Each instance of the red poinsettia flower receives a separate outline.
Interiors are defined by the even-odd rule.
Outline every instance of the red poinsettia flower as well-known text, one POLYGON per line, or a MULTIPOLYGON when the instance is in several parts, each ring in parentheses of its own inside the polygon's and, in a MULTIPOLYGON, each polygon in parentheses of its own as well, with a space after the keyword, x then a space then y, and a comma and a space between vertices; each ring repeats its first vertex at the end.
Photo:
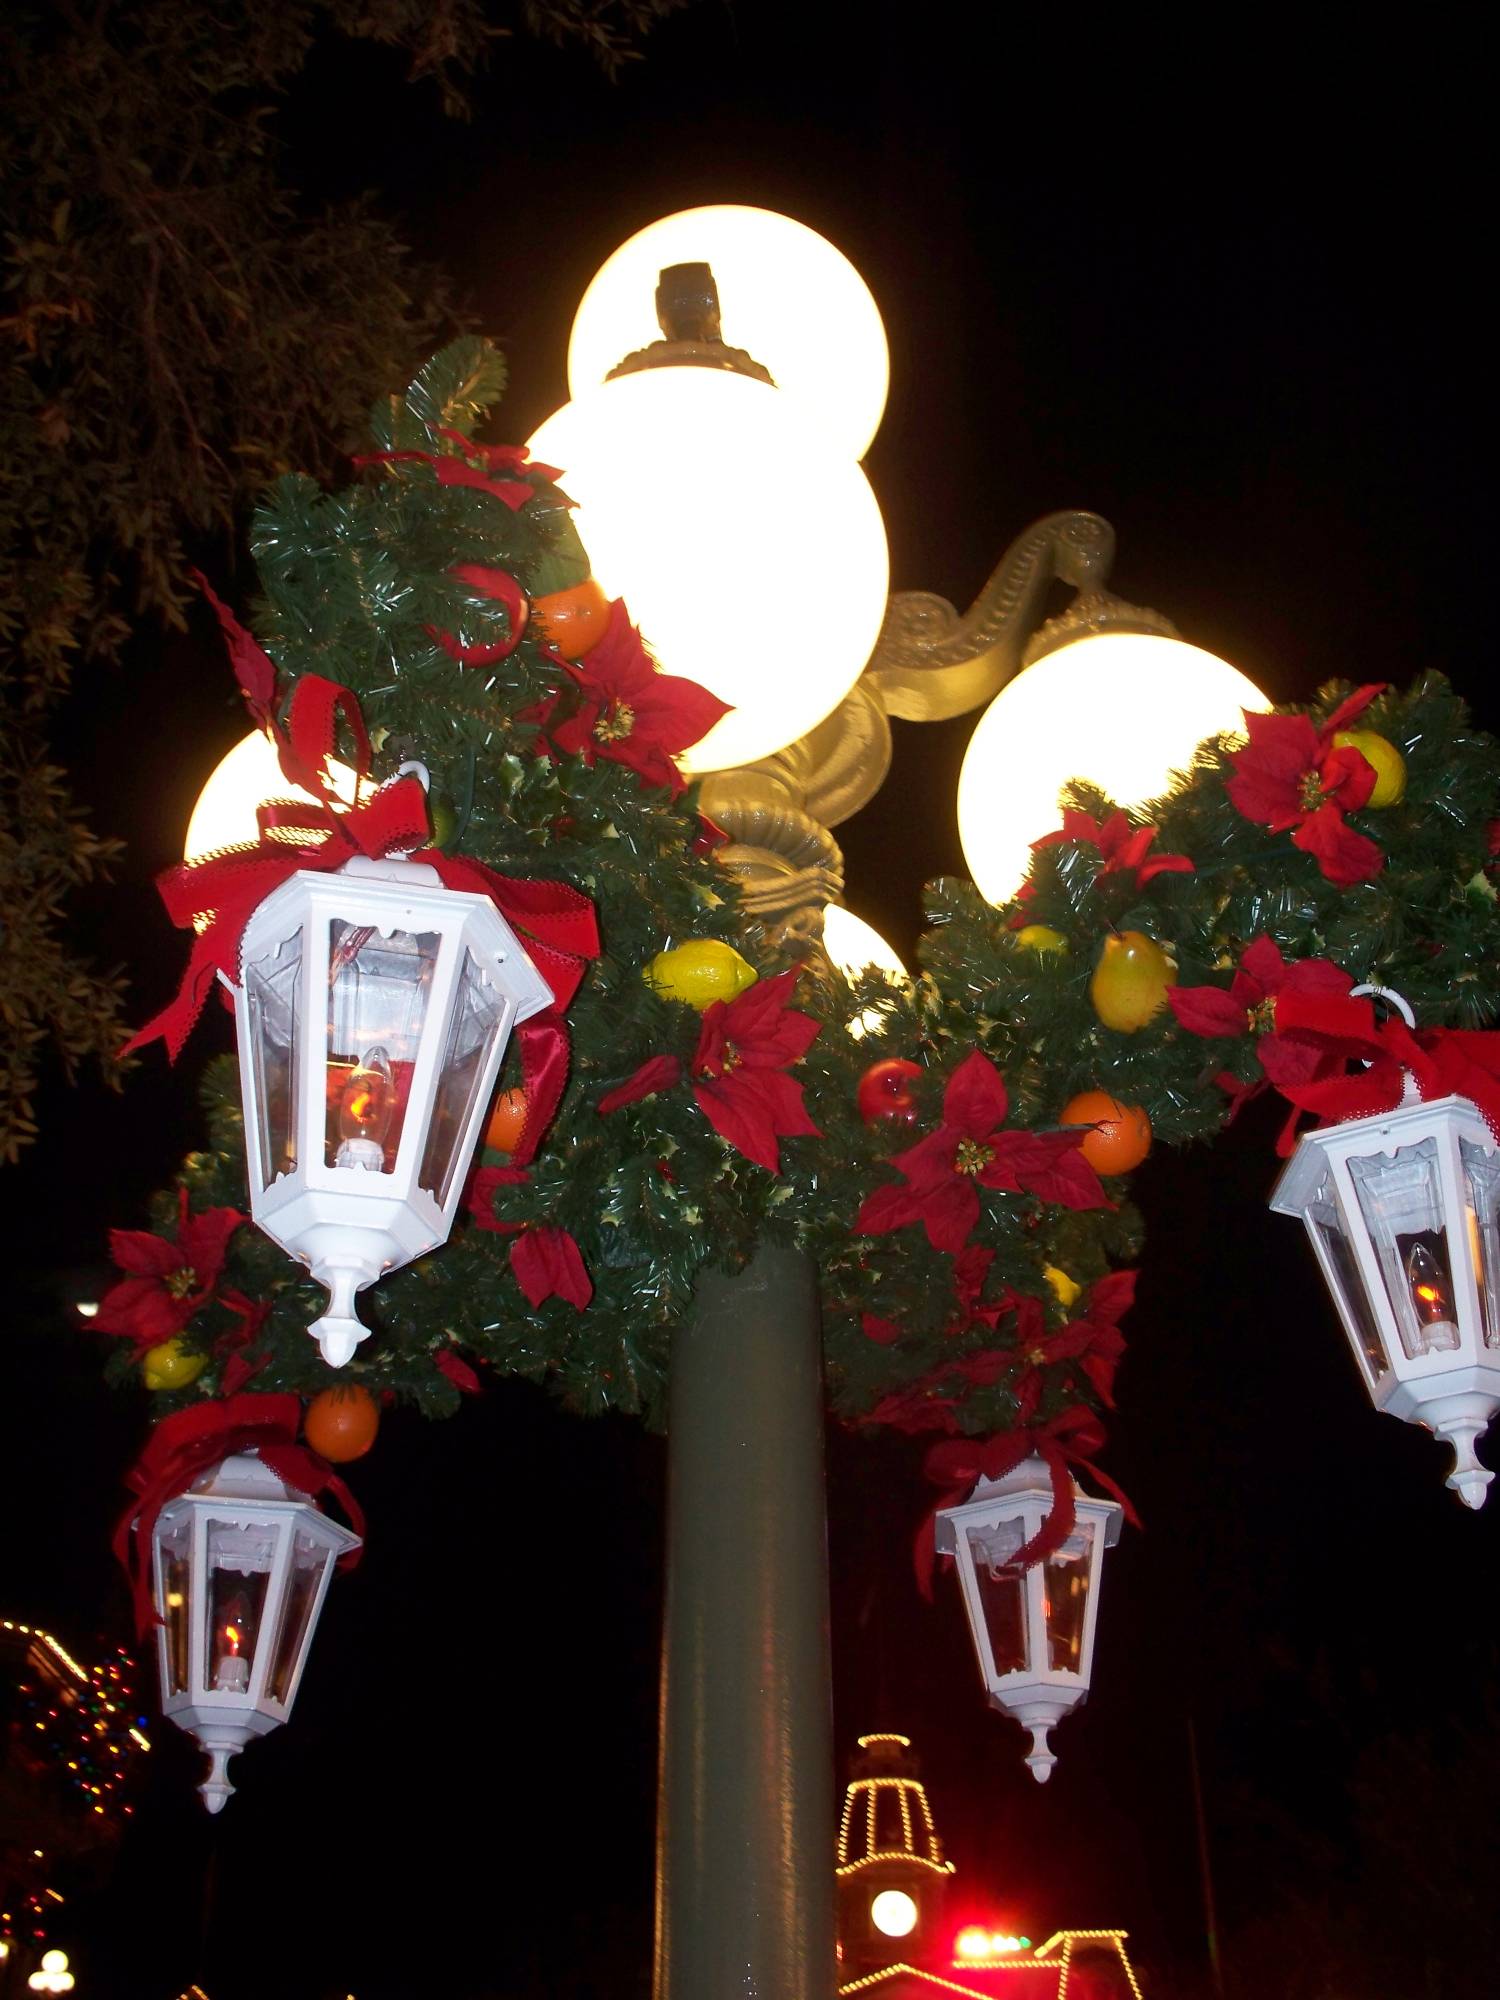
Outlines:
POLYGON ((252 1301, 236 1289, 220 1294, 218 1302, 233 1315, 237 1323, 214 1343, 214 1355, 223 1362, 220 1379, 219 1394, 226 1397, 236 1394, 268 1364, 271 1357, 268 1352, 252 1358, 243 1351, 255 1341, 271 1311, 268 1301, 252 1301))
MULTIPOLYGON (((788 997, 801 968, 757 982, 731 1002, 714 1001, 704 1012, 697 1049, 690 1065, 698 1105, 717 1132, 748 1157, 775 1173, 780 1172, 778 1139, 787 1136, 822 1136, 806 1111, 801 1086, 785 1071, 806 1053, 822 1024, 788 1006, 788 997)), ((676 1055, 664 1054, 647 1059, 625 1082, 601 1097, 597 1109, 603 1116, 671 1087, 681 1079, 683 1065, 676 1055)))
POLYGON ((778 1139, 784 1136, 822 1136, 805 1109, 802 1088, 786 1071, 804 1055, 822 1028, 817 1020, 790 1007, 789 1002, 800 968, 758 981, 731 1002, 714 1002, 704 1013, 699 1042, 691 1067, 697 1104, 717 1132, 748 1157, 775 1173, 780 1172, 778 1139))
MULTIPOLYGON (((1245 949, 1228 989, 1212 986, 1168 989, 1168 1001, 1180 1025, 1192 1033, 1209 1039, 1255 1035, 1257 1056, 1268 1080, 1275 1084, 1309 1082, 1327 1066, 1327 1050, 1298 1026, 1281 1027, 1277 1008, 1281 996, 1342 1000, 1355 984, 1351 976, 1330 961, 1315 958, 1287 963, 1276 943, 1262 934, 1245 949)), ((1236 1107, 1264 1086, 1231 1078, 1236 1107)))
POLYGON ((1235 770, 1227 785, 1228 796, 1242 815, 1279 833, 1293 828, 1293 844, 1315 857, 1325 878, 1343 887, 1373 878, 1382 869, 1384 857, 1377 844, 1347 826, 1344 815, 1365 806, 1378 778, 1373 767, 1356 748, 1334 746, 1333 737, 1348 726, 1383 689, 1385 684, 1368 684, 1341 704, 1319 730, 1308 716, 1244 713, 1249 744, 1228 757, 1235 770))
POLYGON ((1031 1338, 1018 1321, 1018 1344, 1022 1350, 1023 1367, 1013 1384, 1022 1420, 1029 1423, 1039 1407, 1045 1383, 1042 1368, 1061 1362, 1075 1362, 1106 1406, 1113 1409, 1113 1380, 1126 1345, 1117 1324, 1133 1302, 1137 1273, 1127 1271, 1107 1274, 1088 1289, 1082 1312, 1054 1333, 1031 1338))
POLYGON ((668 787, 675 798, 687 788, 674 759, 702 738, 731 706, 688 678, 661 674, 629 619, 622 599, 613 601, 606 631, 580 662, 563 661, 577 696, 577 707, 560 724, 549 724, 550 739, 559 751, 582 756, 589 762, 600 756, 629 766, 649 785, 668 787))
POLYGON ((580 1312, 588 1306, 594 1291, 577 1242, 565 1228, 543 1225, 526 1228, 510 1247, 509 1258, 512 1272, 533 1308, 554 1295, 562 1297, 580 1312))
POLYGON ((980 1216, 978 1186, 1014 1193, 1027 1192, 1074 1209, 1109 1206, 1098 1176, 1079 1151, 1085 1128, 1048 1133, 1001 1129, 1010 1109, 1004 1082, 992 1061, 977 1049, 955 1070, 945 1089, 942 1122, 936 1130, 891 1160, 908 1185, 880 1187, 864 1201, 855 1225, 859 1233, 878 1234, 921 1220, 935 1249, 960 1253, 980 1216))
POLYGON ((1186 856, 1174 854, 1148 855, 1158 829, 1150 825, 1133 826, 1125 813, 1117 810, 1101 822, 1095 822, 1087 813, 1074 809, 1065 809, 1062 827, 1032 843, 1033 851, 1076 841, 1095 846, 1104 858, 1099 877, 1120 873, 1133 875, 1135 888, 1144 888, 1157 874, 1194 872, 1194 863, 1186 856))
POLYGON ((145 1231, 111 1231, 110 1253, 117 1266, 127 1275, 105 1294, 93 1324, 100 1330, 132 1340, 140 1353, 180 1333, 215 1293, 230 1237, 246 1218, 234 1208, 214 1208, 190 1215, 187 1189, 182 1188, 176 1241, 145 1231))

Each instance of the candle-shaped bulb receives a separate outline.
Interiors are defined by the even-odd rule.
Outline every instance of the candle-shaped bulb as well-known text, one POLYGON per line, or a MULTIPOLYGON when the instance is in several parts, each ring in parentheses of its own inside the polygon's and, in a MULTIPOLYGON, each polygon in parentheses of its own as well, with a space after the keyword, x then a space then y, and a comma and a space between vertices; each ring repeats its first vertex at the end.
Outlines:
POLYGON ((1430 1247, 1419 1239, 1412 1243, 1406 1257, 1406 1273, 1419 1323, 1426 1325, 1451 1322, 1454 1318, 1446 1275, 1430 1247))
POLYGON ((338 1114, 340 1143, 335 1164, 381 1171, 384 1166, 384 1147, 396 1107, 395 1081, 390 1061, 384 1046, 372 1047, 355 1066, 342 1089, 338 1114))

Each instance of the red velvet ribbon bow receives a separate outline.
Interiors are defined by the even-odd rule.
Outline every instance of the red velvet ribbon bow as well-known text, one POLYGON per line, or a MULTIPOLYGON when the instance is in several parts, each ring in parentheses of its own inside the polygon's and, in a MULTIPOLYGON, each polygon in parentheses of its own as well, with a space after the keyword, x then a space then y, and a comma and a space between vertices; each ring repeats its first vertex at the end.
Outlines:
POLYGON ((1071 1465, 1080 1466, 1120 1504, 1132 1526, 1141 1526, 1138 1516, 1126 1493, 1092 1459, 1108 1440, 1097 1414, 1077 1403, 1039 1426, 1024 1427, 986 1439, 954 1438, 931 1447, 924 1461, 924 1475, 946 1489, 919 1529, 914 1546, 914 1567, 921 1594, 931 1602, 933 1572, 936 1560, 935 1529, 937 1513, 966 1499, 979 1477, 1000 1481, 1032 1454, 1041 1457, 1049 1468, 1054 1502, 1038 1533, 1018 1551, 1009 1566, 1025 1570, 1063 1546, 1076 1519, 1071 1465))
POLYGON ((123 1055, 161 1037, 174 1061, 194 1026, 219 973, 238 985, 242 934, 254 910, 273 890, 299 870, 334 872, 355 857, 409 856, 432 868, 447 887, 488 896, 510 923, 553 992, 553 1005, 518 1030, 528 1117, 516 1161, 531 1159, 561 1096, 568 1072, 569 1046, 563 1017, 599 944, 594 904, 567 883, 512 879, 476 861, 425 847, 429 829, 426 793, 416 776, 398 777, 352 807, 340 807, 326 775, 341 715, 355 743, 356 798, 369 773, 370 747, 357 699, 346 686, 309 674, 296 685, 285 731, 275 731, 284 775, 315 797, 271 801, 259 808, 260 840, 171 867, 158 877, 158 889, 175 926, 198 928, 187 968, 175 998, 124 1046, 123 1055))
POLYGON ((1386 1113, 1399 1107, 1408 1073, 1424 1102, 1456 1093, 1472 1101, 1494 1136, 1500 1141, 1500 1033, 1433 1028, 1412 1032, 1397 1015, 1377 1020, 1371 1000, 1285 993, 1277 999, 1276 1032, 1290 1034, 1326 1049, 1329 1064, 1354 1063, 1359 1066, 1342 1073, 1320 1074, 1306 1082, 1278 1084, 1283 1095, 1299 1109, 1314 1112, 1325 1125, 1386 1113))
MULTIPOLYGON (((277 1478, 311 1498, 327 1490, 337 1501, 362 1540, 365 1532, 365 1515, 344 1481, 321 1456, 296 1439, 302 1409, 297 1395, 248 1393, 192 1405, 163 1419, 152 1432, 141 1455, 125 1477, 137 1496, 118 1520, 112 1550, 130 1578, 138 1637, 144 1638, 161 1619, 152 1596, 152 1534, 162 1509, 191 1486, 200 1475, 230 1456, 253 1449, 277 1478)), ((351 1568, 360 1560, 360 1546, 339 1557, 338 1567, 351 1568)))

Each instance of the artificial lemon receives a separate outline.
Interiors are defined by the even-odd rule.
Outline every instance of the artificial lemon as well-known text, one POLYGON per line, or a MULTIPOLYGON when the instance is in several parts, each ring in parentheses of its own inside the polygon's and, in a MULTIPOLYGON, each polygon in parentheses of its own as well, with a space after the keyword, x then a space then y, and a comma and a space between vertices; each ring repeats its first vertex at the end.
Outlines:
POLYGON ((1370 764, 1376 773, 1376 782, 1366 804, 1371 808, 1382 808, 1399 802, 1405 796, 1406 770, 1403 755, 1389 740, 1372 730, 1350 730, 1337 732, 1333 740, 1335 747, 1356 749, 1370 764))
POLYGON ((166 1391, 188 1386, 200 1375, 206 1364, 207 1356, 186 1347, 178 1336, 173 1336, 148 1350, 142 1363, 144 1384, 152 1391, 166 1391))
POLYGON ((1020 928, 1015 935, 1018 944, 1041 954, 1047 954, 1067 950, 1067 941, 1063 934, 1049 926, 1041 924, 1029 924, 1020 928))
POLYGON ((1177 982, 1177 968, 1162 946, 1140 931, 1126 931, 1108 935, 1090 982, 1090 997, 1101 1023, 1120 1032, 1134 1032, 1146 1024, 1166 1003, 1167 990, 1177 982))
POLYGON ((1064 1107, 1060 1119, 1062 1124, 1090 1126, 1079 1147, 1084 1158, 1099 1174, 1116 1175, 1129 1172, 1146 1158, 1152 1142, 1152 1126, 1143 1108, 1124 1105, 1105 1091, 1095 1089, 1078 1093, 1064 1107))
POLYGON ((701 1012, 716 1001, 730 1001, 755 982, 759 974, 732 946, 718 939, 689 939, 658 954, 644 969, 644 978, 661 996, 691 1005, 701 1012))
POLYGON ((1050 1265, 1044 1267, 1043 1276, 1061 1304, 1066 1310, 1081 1295, 1082 1287, 1065 1272, 1058 1267, 1050 1265))

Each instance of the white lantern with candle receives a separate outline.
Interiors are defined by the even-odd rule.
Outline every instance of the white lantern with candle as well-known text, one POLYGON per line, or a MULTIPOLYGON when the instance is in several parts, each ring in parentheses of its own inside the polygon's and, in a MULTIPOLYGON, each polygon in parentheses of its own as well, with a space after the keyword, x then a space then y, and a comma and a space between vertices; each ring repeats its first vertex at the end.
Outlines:
POLYGON ((210 1811, 217 1813, 235 1789, 227 1775, 228 1760, 249 1742, 285 1721, 291 1710, 335 1560, 360 1545, 360 1537, 327 1517, 249 1452, 226 1459, 161 1509, 152 1532, 153 1593, 159 1618, 158 1657, 163 1714, 197 1738, 210 1757, 210 1773, 200 1789, 210 1811))

